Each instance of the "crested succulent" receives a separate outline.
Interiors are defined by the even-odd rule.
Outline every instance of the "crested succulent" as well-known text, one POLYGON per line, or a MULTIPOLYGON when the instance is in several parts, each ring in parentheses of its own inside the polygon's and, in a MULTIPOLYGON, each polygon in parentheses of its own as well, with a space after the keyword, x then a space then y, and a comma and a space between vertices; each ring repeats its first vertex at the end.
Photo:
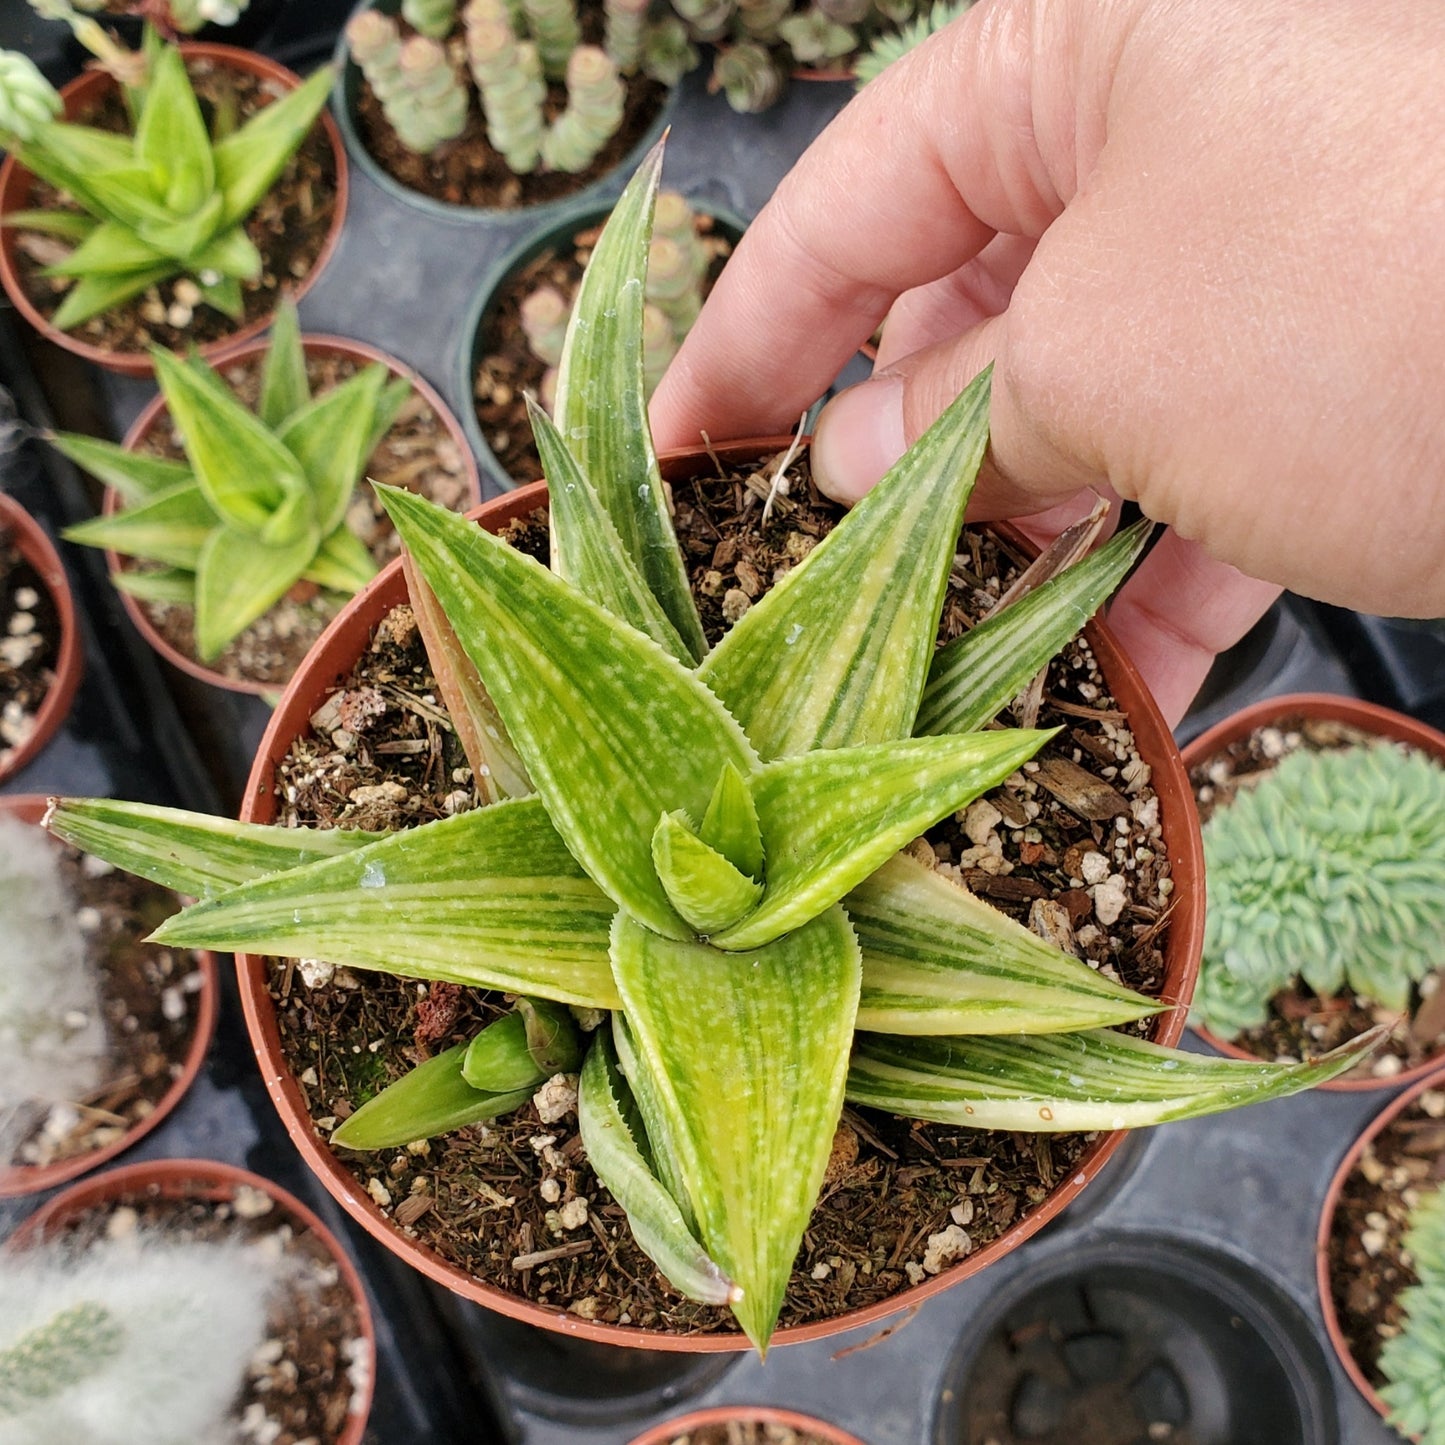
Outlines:
POLYGON ((324 69, 240 124, 219 106, 209 128, 180 52, 148 29, 142 50, 132 53, 106 37, 95 21, 76 16, 77 32, 94 39, 105 64, 123 84, 135 124, 129 135, 62 121, 60 97, 22 56, 0 52, 0 141, 26 168, 74 201, 74 207, 17 211, 4 217, 4 225, 42 234, 69 252, 45 268, 44 275, 71 283, 52 321, 66 331, 166 280, 189 277, 201 302, 234 319, 243 315, 242 283, 260 277, 264 262, 244 223, 304 141, 327 99, 330 76, 324 69))
POLYGON ((253 413, 200 358, 181 359, 159 348, 152 352, 162 393, 183 441, 186 462, 165 459, 78 434, 52 433, 48 439, 66 456, 118 492, 126 504, 115 513, 71 526, 66 538, 160 565, 117 574, 117 585, 143 599, 193 607, 197 650, 208 661, 303 578, 343 595, 356 592, 377 570, 370 551, 346 525, 347 511, 367 460, 408 399, 411 384, 377 361, 319 396, 310 396, 305 355, 294 302, 279 309, 261 374, 259 411, 253 413))
MULTIPOLYGON (((610 1014, 588 1042, 578 1084, 582 1142, 599 1177, 625 1208, 635 1237, 679 1291, 732 1309, 748 1337, 765 1350, 820 1186, 845 1096, 932 1117, 992 1110, 1008 1129, 1087 1130, 1187 1116, 1295 1091, 1347 1067, 1356 1054, 1286 1066, 1194 1059, 1107 1031, 1161 1009, 991 909, 899 849, 1021 766, 1052 733, 982 728, 1077 630, 1138 556, 1145 532, 1135 527, 935 655, 934 639, 966 501, 985 446, 989 377, 978 378, 872 492, 709 651, 688 586, 646 420, 641 357, 645 271, 660 149, 630 183, 595 248, 563 345, 554 422, 532 411, 550 494, 551 570, 464 521, 399 492, 384 495, 405 544, 414 612, 488 806, 387 837, 248 825, 95 800, 58 804, 51 826, 118 865, 183 886, 202 900, 160 932, 167 941, 308 958, 506 991, 610 1014)), ((467 1080, 469 1046, 435 1058, 374 1102, 393 1139, 538 1071, 511 1040, 520 1070, 467 1080), (410 1123, 396 1101, 404 1089, 418 1101, 410 1123)))
POLYGON ((1203 832, 1209 891, 1204 953, 1194 1010, 1208 1028, 1227 1038, 1265 1022, 1270 998, 1298 978, 1322 998, 1347 990, 1390 1010, 1406 1010, 1413 985, 1445 962, 1445 768, 1424 754, 1379 742, 1325 752, 1299 748, 1213 813, 1203 832))
POLYGON ((1388 1409, 1388 1420, 1403 1436, 1424 1445, 1445 1445, 1445 1400, 1442 1396, 1442 1381, 1445 1377, 1445 1195, 1438 1187, 1424 1193, 1412 1210, 1402 1246, 1419 1281, 1401 1292, 1396 1301, 1405 1314, 1398 1330, 1385 1340, 1377 1363, 1387 1382, 1378 1392, 1388 1409))

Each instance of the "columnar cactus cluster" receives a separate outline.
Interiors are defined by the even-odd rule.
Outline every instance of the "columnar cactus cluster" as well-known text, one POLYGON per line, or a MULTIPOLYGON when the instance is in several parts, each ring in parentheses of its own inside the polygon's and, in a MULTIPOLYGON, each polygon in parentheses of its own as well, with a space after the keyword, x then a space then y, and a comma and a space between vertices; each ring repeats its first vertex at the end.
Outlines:
POLYGON ((403 41, 397 21, 373 9, 356 13, 346 31, 352 56, 364 73, 391 126, 406 148, 425 154, 459 135, 466 125, 468 94, 441 44, 420 32, 403 41))

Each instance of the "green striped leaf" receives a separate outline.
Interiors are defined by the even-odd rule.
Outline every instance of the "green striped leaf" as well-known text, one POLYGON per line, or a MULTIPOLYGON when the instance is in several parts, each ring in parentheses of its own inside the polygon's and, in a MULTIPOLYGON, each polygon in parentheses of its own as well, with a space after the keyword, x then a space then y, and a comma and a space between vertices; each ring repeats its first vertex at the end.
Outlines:
POLYGON ((156 494, 147 501, 65 528, 64 539, 83 545, 112 549, 119 553, 194 571, 207 538, 218 525, 218 519, 197 484, 190 480, 156 494))
POLYGON ((740 1293, 694 1237, 680 1207, 651 1171, 639 1143, 626 1081, 619 1074, 611 1037, 603 1028, 596 1035, 580 1075, 578 1110, 580 1133, 587 1158, 598 1178, 625 1212, 634 1239, 673 1287, 688 1298, 716 1306, 738 1302, 740 1293))
POLYGON ((420 573, 431 587, 474 663, 561 837, 600 888, 647 926, 672 937, 691 937, 691 931, 675 912, 651 863, 651 837, 660 816, 676 809, 702 817, 724 763, 748 773, 756 761, 742 731, 697 678, 649 639, 632 630, 533 561, 465 520, 395 488, 377 488, 420 573))
POLYGON ((106 276, 92 275, 78 279, 52 317, 52 323, 58 330, 69 330, 96 316, 124 303, 153 285, 179 274, 180 267, 175 262, 165 262, 138 271, 106 276))
POLYGON ((93 217, 77 212, 27 209, 10 212, 0 217, 0 227, 7 227, 18 230, 31 230, 80 243, 96 229, 97 223, 93 217))
POLYGON ((132 228, 113 221, 103 221, 63 260, 44 269, 48 276, 129 275, 159 265, 170 265, 169 254, 142 239, 132 228))
POLYGON ((937 625, 966 504, 987 442, 990 371, 983 372, 850 514, 731 629, 699 668, 699 675, 737 717, 764 760, 909 737, 934 648, 937 625))
POLYGON ((554 411, 559 432, 612 519, 627 553, 696 661, 708 650, 678 547, 647 421, 642 352, 642 321, 653 208, 661 170, 663 147, 660 142, 639 167, 618 201, 596 245, 577 293, 560 361, 554 411))
POLYGON ((733 1309, 749 1338, 764 1352, 780 1310, 789 1274, 817 1197, 838 1121, 859 989, 859 951, 846 917, 835 907, 778 942, 744 954, 723 954, 705 945, 662 938, 620 913, 613 931, 613 968, 639 1055, 681 1163, 702 1245, 743 1294, 733 1309))
POLYGON ((957 1125, 1034 1132, 1099 1131, 1138 1127, 1206 1115, 1294 1094, 1336 1078, 1361 1061, 1385 1036, 1382 1027, 1308 1063, 1267 1064, 1212 1058, 1163 1047, 1107 1029, 1014 1038, 906 1038, 859 1033, 848 1076, 847 1097, 852 1102, 916 1118, 957 1125))
POLYGON ((270 337, 262 370, 258 414, 263 423, 274 431, 310 402, 310 392, 297 306, 293 298, 287 294, 278 306, 271 325, 270 337))
POLYGON ((193 907, 167 921, 154 938, 173 945, 327 960, 351 967, 525 993, 585 1007, 616 1008, 619 1002, 608 961, 608 932, 614 907, 584 876, 535 800, 517 799, 394 834, 359 850, 256 881, 193 907))
POLYGON ((383 390, 377 404, 371 434, 365 455, 369 459, 397 421, 413 394, 412 382, 405 376, 392 377, 383 390))
POLYGON ((727 764, 720 774, 698 834, 703 841, 723 855, 742 873, 759 882, 764 877, 764 855, 759 821, 747 782, 733 766, 727 764))
POLYGON ((116 866, 186 895, 207 899, 251 881, 326 858, 353 852, 388 835, 341 829, 322 830, 251 824, 163 807, 103 799, 56 799, 46 819, 46 826, 60 839, 116 866))
POLYGON ((650 1167, 678 1208, 688 1231, 696 1236, 697 1227, 686 1180, 685 1167, 676 1147, 673 1127, 663 1106, 660 1095, 643 1063, 634 1034, 623 1013, 615 1012, 611 1014, 613 1043, 620 1070, 641 1120, 641 1130, 634 1129, 634 1136, 650 1167))
POLYGON ((149 70, 145 96, 137 122, 133 149, 137 158, 165 179, 165 204, 176 213, 183 216, 197 210, 212 192, 216 177, 210 137, 180 51, 174 45, 161 48, 149 70))
POLYGON ((763 899, 755 910, 736 925, 716 931, 711 941, 723 950, 747 949, 766 943, 824 911, 927 828, 1004 779, 1038 750, 1054 731, 1008 730, 941 739, 915 739, 805 755, 767 764, 750 779, 765 848, 767 881, 763 899))
POLYGON ((688 665, 692 660, 687 648, 628 554, 606 509, 548 416, 528 396, 527 406, 548 488, 553 572, 617 617, 657 642, 665 651, 688 665))
POLYGON ((195 479, 185 463, 126 449, 118 444, 75 433, 56 432, 45 434, 45 439, 71 461, 104 485, 110 487, 130 503, 139 503, 183 486, 196 487, 195 479))
POLYGON ((863 980, 857 1025, 872 1032, 916 1035, 1053 1033, 1123 1023, 1162 1011, 1164 1005, 1113 982, 1079 960, 1054 947, 961 886, 905 854, 896 855, 846 896, 844 903, 863 951, 863 980))
POLYGON ((914 729, 917 735, 968 732, 980 727, 995 717, 1078 632, 1123 579, 1144 548, 1153 525, 1146 519, 1123 531, 1098 550, 946 645, 934 655, 914 729))
POLYGON ((207 271, 218 272, 221 279, 215 282, 201 281, 202 292, 207 303, 231 316, 237 315, 240 295, 239 279, 257 279, 261 274, 263 263, 259 249, 239 224, 214 235, 201 251, 190 259, 190 266, 197 276, 207 271))
POLYGON ((370 549, 343 523, 323 540, 303 574, 305 578, 322 587, 347 595, 354 594, 375 576, 378 568, 370 549))
POLYGON ((359 1151, 398 1147, 506 1114, 528 1103, 535 1091, 535 1085, 504 1094, 479 1090, 466 1083, 461 1066, 469 1047, 464 1042, 420 1064, 357 1109, 330 1135, 332 1145, 359 1151))
POLYGON ((201 661, 213 660, 236 636, 278 602, 299 579, 315 555, 321 537, 314 525, 290 542, 270 545, 242 530, 224 525, 217 527, 203 544, 196 566, 195 642, 201 661))
POLYGON ((738 921, 754 907, 763 890, 762 885, 741 873, 728 859, 697 837, 683 816, 675 812, 662 817, 652 838, 652 855, 657 874, 668 896, 682 918, 705 936, 738 921))
POLYGON ((474 1088, 498 1092, 537 1087, 555 1074, 576 1072, 583 1058, 577 1026, 565 1005, 519 997, 516 1008, 490 1024, 471 1040, 463 1066, 463 1075, 474 1088))
POLYGON ((156 570, 120 570, 112 575, 112 582, 118 590, 143 601, 160 604, 178 605, 193 609, 195 605, 195 573, 178 567, 156 570))

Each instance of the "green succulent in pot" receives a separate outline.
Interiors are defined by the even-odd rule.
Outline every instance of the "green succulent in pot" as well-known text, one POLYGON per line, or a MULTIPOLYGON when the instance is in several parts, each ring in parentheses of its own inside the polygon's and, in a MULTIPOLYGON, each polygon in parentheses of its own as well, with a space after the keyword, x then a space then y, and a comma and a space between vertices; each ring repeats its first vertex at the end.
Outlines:
MULTIPOLYGON (((463 983, 608 1014, 586 1044, 578 1085, 583 1147, 643 1247, 681 1292, 732 1309, 749 1338, 765 1350, 823 1175, 845 1098, 1017 1128, 1085 1131, 1187 1116, 1295 1091, 1349 1066, 1357 1050, 1297 1067, 1201 1060, 1110 1031, 1162 1008, 1050 945, 899 850, 1024 764, 1052 733, 984 727, 1079 628, 1139 555, 1145 529, 1134 528, 939 652, 934 639, 967 497, 987 440, 988 375, 979 378, 868 497, 709 650, 689 589, 645 418, 641 335, 645 268, 660 152, 630 184, 594 251, 561 355, 555 424, 534 407, 533 420, 550 491, 551 570, 470 524, 396 491, 384 495, 406 548, 413 607, 476 776, 490 784, 490 805, 390 836, 245 825, 110 802, 61 802, 51 826, 116 864, 184 886, 202 901, 161 930, 165 939, 463 983)), ((373 1101, 374 1133, 357 1113, 340 1142, 369 1147, 494 1109, 503 1086, 540 1070, 530 1039, 513 1024, 510 1038, 485 1045, 489 1071, 467 1077, 474 1043, 434 1058, 373 1101)))
POLYGON ((116 584, 144 600, 181 604, 195 609, 197 651, 204 662, 212 659, 301 579, 349 596, 377 571, 370 550, 346 525, 347 509, 368 458, 410 397, 411 385, 377 361, 326 392, 311 396, 295 303, 286 300, 279 309, 261 373, 258 412, 250 410, 203 359, 178 357, 161 347, 151 350, 161 391, 182 439, 186 461, 173 461, 75 433, 52 433, 49 439, 63 454, 118 492, 126 504, 117 512, 74 525, 63 534, 72 542, 109 549, 159 566, 117 573, 116 584))

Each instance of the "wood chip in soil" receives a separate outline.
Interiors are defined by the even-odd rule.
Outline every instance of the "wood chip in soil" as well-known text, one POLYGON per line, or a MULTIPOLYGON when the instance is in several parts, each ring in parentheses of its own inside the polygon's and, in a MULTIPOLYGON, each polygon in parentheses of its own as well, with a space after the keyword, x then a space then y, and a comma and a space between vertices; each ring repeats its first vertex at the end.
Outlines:
MULTIPOLYGON (((1232 1043, 1266 1061, 1317 1058, 1383 1023, 1393 1026, 1386 1040, 1363 1062, 1343 1076, 1346 1080, 1389 1079, 1424 1063, 1445 1049, 1445 968, 1431 973, 1411 990, 1411 1006, 1403 1018, 1361 996, 1346 992, 1322 998, 1300 980, 1271 998, 1266 1022, 1234 1037, 1232 1043)), ((1191 768, 1190 778, 1202 824, 1207 824, 1214 812, 1269 773, 1278 761, 1301 748, 1324 752, 1378 742, 1378 735, 1336 720, 1295 715, 1257 729, 1191 768)))
POLYGON ((11 536, 0 531, 0 772, 31 737, 39 712, 54 681, 60 641, 59 618, 52 595, 34 568, 25 560, 11 536))
MULTIPOLYGON (((678 1298, 632 1241, 622 1213, 588 1168, 573 1115, 544 1126, 530 1104, 512 1115, 406 1148, 337 1156, 404 1233, 500 1290, 591 1320, 680 1333, 736 1331, 731 1313, 678 1298)), ((1129 800, 1128 815, 1106 821, 1076 818, 1024 768, 987 796, 998 822, 980 812, 934 829, 919 851, 1026 923, 1040 913, 1078 955, 1137 989, 1158 995, 1162 980, 1170 878, 1160 839, 1157 799, 1087 645, 1080 640, 1049 668, 1041 725, 1066 724, 1046 754, 1082 767, 1129 800), (1107 927, 1099 922, 1081 870, 1089 853, 1099 853, 1125 889, 1121 915, 1107 927)), ((931 1237, 944 1234, 968 1254, 986 1245, 1039 1205, 1073 1169, 1094 1136, 1021 1134, 926 1124, 850 1107, 844 1112, 823 1190, 800 1251, 780 1318, 784 1327, 828 1319, 890 1298, 948 1264, 946 1241, 930 1252, 931 1237)), ((393 612, 337 695, 348 720, 338 732, 300 737, 278 770, 278 822, 383 829, 413 826, 475 803, 470 773, 450 728, 438 720, 440 701, 410 611, 393 612), (399 740, 422 744, 415 752, 382 751, 399 740)), ((498 995, 342 969, 311 987, 295 964, 273 960, 269 975, 284 1051, 320 1136, 420 1060, 471 1036, 505 1007, 498 995)), ((815 545, 839 518, 799 469, 766 527, 757 530, 765 484, 739 476, 675 487, 677 524, 710 641, 815 545)), ((950 636, 981 616, 1019 563, 991 533, 963 535, 942 631, 950 636)), ((532 556, 547 553, 544 512, 506 528, 503 535, 532 556)))
MULTIPOLYGON (((67 334, 106 351, 141 354, 152 344, 176 350, 219 340, 272 313, 285 290, 292 290, 310 274, 322 251, 335 213, 337 179, 335 153, 319 118, 276 182, 244 223, 245 231, 261 252, 264 267, 256 281, 242 281, 243 315, 238 321, 196 300, 195 282, 182 276, 151 287, 129 301, 71 329, 67 334)), ((271 81, 220 66, 208 59, 191 59, 186 64, 208 123, 218 102, 234 103, 243 122, 282 92, 271 81)), ((58 309, 70 285, 41 273, 68 248, 54 237, 21 230, 16 235, 17 268, 26 296, 47 319, 58 309)), ((118 134, 132 129, 122 98, 114 90, 80 121, 118 134)), ((33 208, 79 210, 52 187, 36 179, 28 205, 33 208)))

